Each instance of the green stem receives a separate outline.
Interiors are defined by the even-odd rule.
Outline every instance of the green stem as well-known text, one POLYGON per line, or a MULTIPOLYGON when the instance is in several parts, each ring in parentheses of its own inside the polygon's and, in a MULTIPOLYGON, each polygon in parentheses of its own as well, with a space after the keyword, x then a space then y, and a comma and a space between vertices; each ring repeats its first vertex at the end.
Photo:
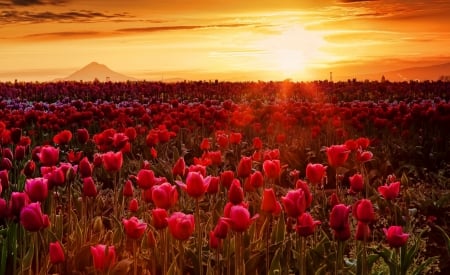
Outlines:
POLYGON ((203 271, 202 252, 202 239, 203 241, 202 234, 202 230, 200 220, 200 199, 197 198, 196 201, 196 210, 195 208, 196 214, 195 221, 196 225, 197 237, 197 244, 198 262, 199 274, 202 275, 203 275, 203 271))
POLYGON ((267 216, 266 219, 265 229, 266 247, 266 272, 269 272, 270 268, 269 254, 270 240, 270 232, 271 218, 272 218, 271 214, 267 214, 271 216, 267 216))
POLYGON ((133 240, 133 245, 134 261, 134 273, 132 274, 137 275, 137 270, 138 264, 137 266, 138 261, 137 257, 138 255, 138 251, 139 249, 137 245, 137 240, 133 240))
POLYGON ((299 247, 300 253, 299 264, 300 275, 306 274, 306 237, 300 236, 299 237, 299 247))
POLYGON ((344 260, 343 262, 344 254, 344 241, 340 241, 339 239, 338 244, 336 262, 336 267, 335 274, 344 274, 343 270, 343 266, 344 260))
POLYGON ((179 241, 179 269, 180 275, 183 275, 184 257, 184 247, 182 241, 179 241))
MULTIPOLYGON (((40 261, 39 256, 39 235, 38 237, 39 232, 35 232, 37 233, 34 233, 34 239, 35 253, 34 258, 35 256, 36 272, 35 274, 39 274, 40 272, 39 265, 40 261)), ((31 268, 30 269, 31 271, 31 268)))

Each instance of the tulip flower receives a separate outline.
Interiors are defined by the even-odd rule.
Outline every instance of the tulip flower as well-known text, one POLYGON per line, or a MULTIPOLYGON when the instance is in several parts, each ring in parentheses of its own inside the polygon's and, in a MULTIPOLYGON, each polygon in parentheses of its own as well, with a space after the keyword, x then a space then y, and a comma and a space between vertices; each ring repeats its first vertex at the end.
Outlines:
POLYGON ((350 188, 349 192, 351 193, 355 193, 363 191, 364 185, 364 179, 362 175, 358 173, 350 177, 349 176, 350 188))
POLYGON ((128 208, 129 211, 134 213, 135 211, 136 213, 139 208, 138 200, 136 198, 132 198, 134 199, 131 199, 129 203, 128 208))
POLYGON ((14 158, 15 160, 20 161, 24 159, 25 155, 25 146, 19 145, 17 145, 15 149, 14 158))
POLYGON ((264 179, 262 173, 259 171, 255 171, 255 172, 251 174, 250 179, 250 184, 253 188, 257 189, 263 186, 264 182, 264 179))
POLYGON ((134 192, 133 182, 132 184, 131 180, 127 180, 124 185, 122 190, 123 196, 128 197, 132 197, 134 192))
POLYGON ((309 187, 307 183, 305 181, 301 180, 297 180, 295 186, 296 189, 300 189, 303 190, 305 198, 306 204, 306 208, 310 207, 313 198, 309 187))
POLYGON ((236 205, 236 204, 240 204, 244 199, 244 193, 240 183, 238 179, 234 179, 232 183, 228 192, 228 200, 232 203, 236 205))
POLYGON ((343 166, 343 164, 347 161, 350 151, 345 145, 331 145, 333 146, 327 148, 326 151, 329 165, 335 168, 338 167, 343 166))
POLYGON ((181 212, 175 212, 169 217, 168 222, 169 231, 174 238, 181 241, 187 240, 190 236, 191 237, 195 229, 195 225, 194 216, 190 214, 185 214, 181 212))
POLYGON ((366 149, 370 144, 370 139, 369 139, 365 137, 361 137, 357 139, 356 142, 360 148, 361 147, 362 149, 366 149))
POLYGON ((242 134, 237 132, 233 133, 231 133, 229 137, 229 140, 231 144, 235 144, 236 145, 241 143, 242 138, 242 134))
POLYGON ((218 221, 214 229, 214 234, 217 238, 224 239, 227 237, 229 226, 225 219, 222 216, 218 221))
POLYGON ((137 179, 137 184, 139 187, 140 188, 145 190, 150 188, 155 185, 155 176, 153 171, 152 170, 142 169, 140 169, 136 177, 137 179))
POLYGON ((264 174, 267 178, 271 179, 275 179, 279 177, 281 172, 280 160, 265 160, 263 163, 263 168, 264 174))
POLYGON ((318 184, 322 183, 323 178, 325 174, 326 168, 326 166, 324 166, 321 164, 313 164, 309 163, 306 168, 306 176, 312 184, 318 184))
POLYGON ((209 247, 212 249, 217 249, 221 247, 222 243, 222 239, 216 237, 213 231, 210 231, 209 234, 209 247))
POLYGON ((358 221, 366 223, 370 223, 374 221, 375 219, 375 215, 372 203, 370 200, 366 199, 362 199, 358 201, 354 204, 353 211, 353 215, 358 221))
POLYGON ((351 208, 350 207, 343 204, 338 204, 333 207, 331 213, 330 212, 330 217, 329 224, 330 222, 330 227, 335 230, 342 230, 349 226, 349 222, 348 219, 351 208))
POLYGON ((59 159, 59 149, 55 148, 51 146, 45 146, 40 148, 40 152, 38 154, 40 163, 44 166, 54 166, 58 163, 59 159))
POLYGON ((29 204, 29 199, 27 194, 23 192, 12 192, 10 197, 9 204, 9 209, 12 215, 19 217, 22 209, 24 207, 29 204))
POLYGON ((234 172, 230 170, 225 170, 227 171, 223 171, 220 175, 220 179, 222 187, 223 186, 227 189, 229 189, 234 179, 234 172))
POLYGON ((167 182, 164 183, 159 185, 152 186, 152 200, 156 207, 159 208, 168 209, 172 207, 177 203, 178 199, 178 193, 176 189, 176 186, 174 186, 167 182))
MULTIPOLYGON (((23 169, 23 174, 28 178, 32 177, 33 176, 36 169, 36 163, 31 159, 26 162, 23 169)), ((2 187, 3 185, 3 179, 2 181, 2 187)), ((1 170, 0 172, 1 174, 1 170)))
POLYGON ((207 190, 207 193, 210 194, 214 194, 218 193, 219 189, 220 178, 218 177, 211 177, 210 180, 207 190))
POLYGON ((93 258, 94 266, 94 268, 98 271, 104 271, 108 269, 113 266, 116 262, 116 256, 115 247, 113 246, 107 246, 102 244, 98 244, 90 247, 91 254, 93 258))
POLYGON ((83 195, 87 197, 96 197, 97 195, 97 189, 94 181, 92 177, 85 177, 87 178, 83 178, 83 195))
POLYGON ((84 128, 80 128, 82 129, 77 129, 77 139, 80 144, 85 144, 89 139, 89 132, 84 128))
POLYGON ((50 263, 55 264, 63 263, 65 261, 65 257, 64 252, 62 248, 60 243, 58 241, 56 242, 51 242, 49 245, 49 249, 50 263))
POLYGON ((358 150, 356 154, 356 160, 362 163, 366 162, 372 159, 373 157, 373 153, 369 151, 366 151, 358 150))
POLYGON ((188 170, 188 174, 190 172, 196 172, 200 173, 204 178, 206 175, 206 166, 201 164, 197 164, 189 166, 188 170))
POLYGON ((122 219, 122 222, 124 226, 125 232, 127 236, 128 237, 132 239, 138 239, 142 237, 147 227, 147 223, 141 221, 136 217, 134 216, 129 219, 122 219))
POLYGON ((87 157, 85 157, 79 162, 78 167, 78 169, 79 173, 82 178, 89 177, 93 176, 92 175, 93 170, 93 166, 89 161, 87 157))
POLYGON ((407 243, 409 235, 410 234, 403 233, 403 230, 401 226, 391 226, 387 229, 383 229, 384 232, 386 236, 386 239, 391 248, 398 248, 403 246, 407 243))
POLYGON ((25 185, 25 191, 32 202, 42 202, 47 198, 48 194, 48 180, 44 178, 35 178, 31 179, 27 179, 25 185))
POLYGON ((279 202, 277 201, 276 196, 274 191, 271 187, 270 189, 264 189, 263 196, 262 194, 261 210, 264 212, 269 213, 273 215, 279 215, 281 211, 281 206, 279 202))
POLYGON ((222 154, 220 150, 216 151, 209 151, 207 155, 210 160, 212 165, 221 165, 222 161, 222 154))
POLYGON ((252 141, 253 147, 253 149, 258 150, 262 149, 262 145, 263 145, 262 141, 259 137, 255 137, 255 139, 254 137, 252 141))
POLYGON ((210 149, 210 145, 209 140, 208 138, 203 138, 200 144, 200 148, 202 151, 206 151, 210 149))
POLYGON ((123 161, 123 156, 121 151, 115 153, 111 151, 110 152, 104 153, 102 156, 103 165, 104 169, 108 172, 115 172, 119 171, 122 167, 123 161))
POLYGON ((151 210, 152 214, 152 225, 158 230, 166 228, 168 225, 168 214, 166 210, 167 209, 157 208, 151 210))
POLYGON ((53 141, 55 144, 62 145, 66 145, 71 141, 72 137, 72 132, 68 130, 64 130, 58 133, 53 137, 53 141))
POLYGON ((182 177, 185 175, 186 171, 186 166, 185 161, 183 157, 180 157, 176 162, 174 165, 172 169, 172 173, 174 177, 178 176, 182 177))
POLYGON ((371 232, 369 227, 367 223, 360 221, 358 221, 356 229, 355 238, 357 240, 362 241, 366 241, 370 238, 370 234, 371 232))
POLYGON ((285 211, 288 216, 296 219, 297 217, 303 213, 306 209, 306 203, 305 194, 303 190, 301 189, 297 189, 295 190, 291 190, 286 194, 287 195, 282 197, 282 202, 285 211))
POLYGON ((392 200, 396 198, 399 194, 400 190, 400 185, 401 185, 400 181, 396 181, 396 182, 391 183, 388 185, 379 186, 378 188, 378 192, 387 200, 392 200))
POLYGON ((55 186, 62 186, 65 184, 66 176, 65 178, 66 175, 61 167, 55 168, 44 169, 44 167, 41 167, 41 174, 42 172, 44 178, 48 180, 48 188, 50 189, 54 187, 55 186))
POLYGON ((230 210, 229 217, 223 219, 229 224, 231 229, 236 232, 243 232, 248 229, 254 220, 258 218, 258 214, 253 217, 254 218, 250 218, 250 214, 248 209, 245 207, 241 205, 233 205, 230 210))
POLYGON ((183 183, 177 180, 177 184, 188 193, 188 195, 194 198, 198 199, 202 197, 205 193, 208 187, 210 179, 210 177, 208 177, 204 179, 202 175, 198 172, 189 172, 186 178, 186 184, 183 183))
POLYGON ((240 160, 240 161, 237 168, 237 173, 238 177, 245 178, 251 175, 252 171, 252 158, 250 157, 242 157, 240 160))
POLYGON ((0 219, 7 217, 7 216, 9 213, 9 211, 7 203, 5 199, 1 198, 0 199, 0 219))
POLYGON ((39 202, 35 202, 37 203, 31 203, 23 207, 20 213, 20 222, 24 228, 28 231, 32 232, 36 232, 42 229, 47 228, 50 224, 48 216, 43 214, 41 208, 41 206, 39 202))
POLYGON ((313 220, 312 216, 309 213, 305 212, 300 215, 297 219, 297 224, 295 228, 296 231, 299 236, 306 237, 310 235, 314 234, 315 228, 316 226, 321 224, 321 222, 319 221, 313 220))

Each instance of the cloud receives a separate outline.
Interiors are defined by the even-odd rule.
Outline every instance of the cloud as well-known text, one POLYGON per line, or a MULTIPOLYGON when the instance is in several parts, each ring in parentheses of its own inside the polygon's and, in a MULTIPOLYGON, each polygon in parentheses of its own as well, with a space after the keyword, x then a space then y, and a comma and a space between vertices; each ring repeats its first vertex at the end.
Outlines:
POLYGON ((142 33, 153 32, 164 31, 187 30, 197 29, 216 28, 231 28, 242 27, 255 26, 252 24, 219 24, 217 25, 189 25, 167 26, 162 26, 146 27, 128 28, 118 29, 117 32, 136 33, 142 33))
POLYGON ((78 22, 86 23, 93 22, 106 21, 106 20, 130 18, 131 16, 126 13, 122 13, 108 14, 100 12, 84 10, 74 11, 60 12, 60 13, 48 11, 38 12, 23 11, 13 10, 4 10, 0 12, 0 25, 4 24, 27 23, 34 23, 57 22, 61 23, 78 22))
POLYGON ((59 5, 67 2, 69 0, 13 0, 10 2, 14 5, 23 6, 42 5, 59 5))
POLYGON ((339 2, 348 3, 363 2, 367 2, 378 1, 376 0, 342 0, 339 2))

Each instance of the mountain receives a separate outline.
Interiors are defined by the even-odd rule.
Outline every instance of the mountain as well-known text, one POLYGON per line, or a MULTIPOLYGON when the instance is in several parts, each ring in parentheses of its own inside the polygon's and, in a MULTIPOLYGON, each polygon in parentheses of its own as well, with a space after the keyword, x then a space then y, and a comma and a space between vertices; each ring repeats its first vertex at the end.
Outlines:
POLYGON ((402 81, 418 80, 422 81, 426 80, 437 81, 440 77, 445 76, 450 76, 450 62, 441 64, 425 66, 413 67, 402 69, 377 73, 367 74, 361 75, 358 79, 380 80, 384 74, 385 79, 393 82, 402 81))
POLYGON ((64 78, 55 79, 55 81, 83 81, 87 82, 97 80, 103 82, 109 81, 114 82, 139 81, 138 79, 121 74, 109 69, 106 65, 95 62, 92 62, 87 65, 79 70, 64 78))

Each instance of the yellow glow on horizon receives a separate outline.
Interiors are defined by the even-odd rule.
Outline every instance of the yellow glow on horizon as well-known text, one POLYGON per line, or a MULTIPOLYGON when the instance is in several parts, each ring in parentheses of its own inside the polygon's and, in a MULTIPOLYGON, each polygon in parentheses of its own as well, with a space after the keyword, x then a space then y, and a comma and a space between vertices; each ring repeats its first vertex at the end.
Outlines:
POLYGON ((261 49, 266 53, 262 61, 273 71, 278 71, 281 77, 297 77, 303 74, 317 62, 321 61, 323 54, 320 49, 325 43, 319 32, 306 31, 300 24, 293 25, 287 26, 277 34, 268 37, 259 41, 257 47, 261 49))

